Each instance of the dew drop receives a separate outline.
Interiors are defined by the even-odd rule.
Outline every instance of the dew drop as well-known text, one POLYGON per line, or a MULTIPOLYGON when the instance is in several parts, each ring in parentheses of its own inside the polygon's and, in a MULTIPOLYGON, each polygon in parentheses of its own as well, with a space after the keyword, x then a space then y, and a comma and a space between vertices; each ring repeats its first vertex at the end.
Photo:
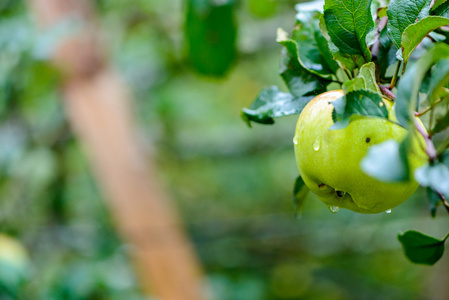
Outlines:
POLYGON ((389 214, 393 211, 390 209, 389 209, 385 211, 388 215, 389 214))
POLYGON ((379 102, 379 106, 382 107, 384 106, 384 103, 383 102, 379 102))
POLYGON ((335 213, 337 213, 338 212, 340 208, 337 206, 328 206, 328 207, 330 211, 330 212, 335 213))
POLYGON ((315 141, 313 145, 313 149, 316 151, 318 151, 320 148, 320 138, 318 137, 315 141))
POLYGON ((293 142, 296 146, 298 143, 297 137, 295 137, 293 138, 293 142))

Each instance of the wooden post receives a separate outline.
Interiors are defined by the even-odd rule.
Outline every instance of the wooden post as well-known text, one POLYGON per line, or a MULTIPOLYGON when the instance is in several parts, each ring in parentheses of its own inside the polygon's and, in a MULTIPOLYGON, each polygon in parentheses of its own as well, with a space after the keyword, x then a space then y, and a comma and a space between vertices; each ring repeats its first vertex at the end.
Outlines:
POLYGON ((117 73, 109 66, 101 45, 92 7, 84 0, 28 0, 39 25, 45 29, 57 26, 68 20, 74 20, 76 24, 75 29, 60 41, 53 55, 54 64, 63 72, 64 84, 62 88, 66 110, 71 125, 86 150, 97 179, 123 240, 133 246, 132 254, 143 290, 163 300, 198 300, 205 299, 201 282, 201 270, 191 244, 186 237, 179 219, 164 189, 158 181, 156 170, 145 154, 135 135, 132 118, 130 93, 117 73))

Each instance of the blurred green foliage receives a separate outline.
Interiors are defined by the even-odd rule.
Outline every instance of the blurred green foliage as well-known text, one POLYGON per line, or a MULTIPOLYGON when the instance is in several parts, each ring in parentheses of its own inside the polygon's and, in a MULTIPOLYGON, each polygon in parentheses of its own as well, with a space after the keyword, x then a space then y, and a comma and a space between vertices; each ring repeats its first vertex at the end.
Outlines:
MULTIPOLYGON (((135 96, 135 109, 140 135, 151 146, 159 167, 161 177, 176 202, 206 271, 207 286, 218 300, 327 299, 423 299, 433 284, 430 279, 436 270, 410 264, 403 255, 395 237, 398 231, 411 228, 430 231, 443 235, 440 216, 430 222, 426 213, 427 204, 421 193, 389 214, 361 215, 344 210, 334 215, 311 194, 304 207, 301 220, 296 219, 291 199, 291 187, 297 175, 292 143, 296 117, 287 117, 271 127, 256 126, 250 130, 240 119, 240 108, 249 104, 264 85, 281 84, 278 72, 280 46, 275 43, 276 27, 291 28, 295 23, 294 1, 240 1, 234 10, 238 27, 236 61, 228 76, 221 80, 204 77, 191 70, 187 58, 185 30, 186 3, 177 0, 155 1, 97 0, 99 19, 114 63, 127 80, 135 96)), ((0 230, 20 241, 27 250, 29 257, 18 281, 11 282, 14 265, 0 266, 0 299, 143 299, 128 258, 129 247, 121 242, 95 183, 82 150, 65 120, 59 88, 59 77, 46 60, 58 38, 57 33, 37 33, 23 0, 0 1, 0 230)))
POLYGON ((193 67, 202 74, 213 76, 220 76, 224 75, 234 61, 235 53, 235 46, 237 30, 234 13, 236 1, 232 0, 218 2, 210 0, 186 0, 186 9, 185 33, 188 51, 188 56, 193 67))

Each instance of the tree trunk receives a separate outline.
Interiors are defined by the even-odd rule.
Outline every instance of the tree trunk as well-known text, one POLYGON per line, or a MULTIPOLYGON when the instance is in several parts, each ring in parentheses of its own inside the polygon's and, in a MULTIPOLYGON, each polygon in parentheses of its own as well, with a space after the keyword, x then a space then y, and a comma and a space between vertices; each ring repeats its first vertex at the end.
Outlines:
POLYGON ((142 287, 147 294, 153 294, 164 300, 200 300, 205 298, 202 292, 201 271, 192 247, 183 231, 179 218, 170 202, 169 198, 157 178, 157 172, 151 162, 146 156, 134 133, 131 108, 131 100, 128 90, 118 75, 108 64, 101 45, 92 10, 88 2, 81 0, 28 0, 38 22, 44 29, 57 26, 68 20, 76 21, 76 29, 61 40, 54 52, 53 61, 62 72, 64 79, 63 92, 66 111, 71 125, 86 150, 97 179, 123 240, 132 246, 132 254, 142 287))

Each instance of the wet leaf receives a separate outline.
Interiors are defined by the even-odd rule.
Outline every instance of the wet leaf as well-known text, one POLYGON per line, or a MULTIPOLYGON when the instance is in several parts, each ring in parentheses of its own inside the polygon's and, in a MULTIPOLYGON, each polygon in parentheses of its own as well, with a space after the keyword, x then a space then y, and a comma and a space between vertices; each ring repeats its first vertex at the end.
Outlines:
POLYGON ((350 92, 343 97, 332 102, 334 109, 332 115, 334 123, 330 129, 340 129, 344 128, 349 124, 350 120, 354 120, 354 118, 363 117, 363 116, 376 117, 388 118, 388 112, 379 94, 366 90, 358 90, 356 91, 350 92))
POLYGON ((325 78, 330 78, 332 74, 334 74, 338 68, 336 61, 333 58, 326 39, 322 35, 320 32, 319 25, 320 13, 316 12, 300 12, 296 15, 297 23, 291 37, 297 42, 299 57, 300 61, 304 67, 313 73, 325 78))
POLYGON ((284 48, 281 54, 280 74, 293 96, 298 97, 306 95, 316 95, 326 91, 326 87, 330 82, 330 81, 314 74, 307 70, 300 61, 298 54, 298 46, 296 41, 286 38, 285 33, 286 32, 278 31, 278 35, 277 40, 284 48))
POLYGON ((274 124, 274 118, 295 114, 299 114, 305 106, 314 96, 302 97, 294 97, 293 94, 281 92, 277 86, 271 86, 273 87, 268 87, 262 90, 249 109, 245 108, 242 111, 242 118, 250 127, 252 122, 263 124, 274 124))

